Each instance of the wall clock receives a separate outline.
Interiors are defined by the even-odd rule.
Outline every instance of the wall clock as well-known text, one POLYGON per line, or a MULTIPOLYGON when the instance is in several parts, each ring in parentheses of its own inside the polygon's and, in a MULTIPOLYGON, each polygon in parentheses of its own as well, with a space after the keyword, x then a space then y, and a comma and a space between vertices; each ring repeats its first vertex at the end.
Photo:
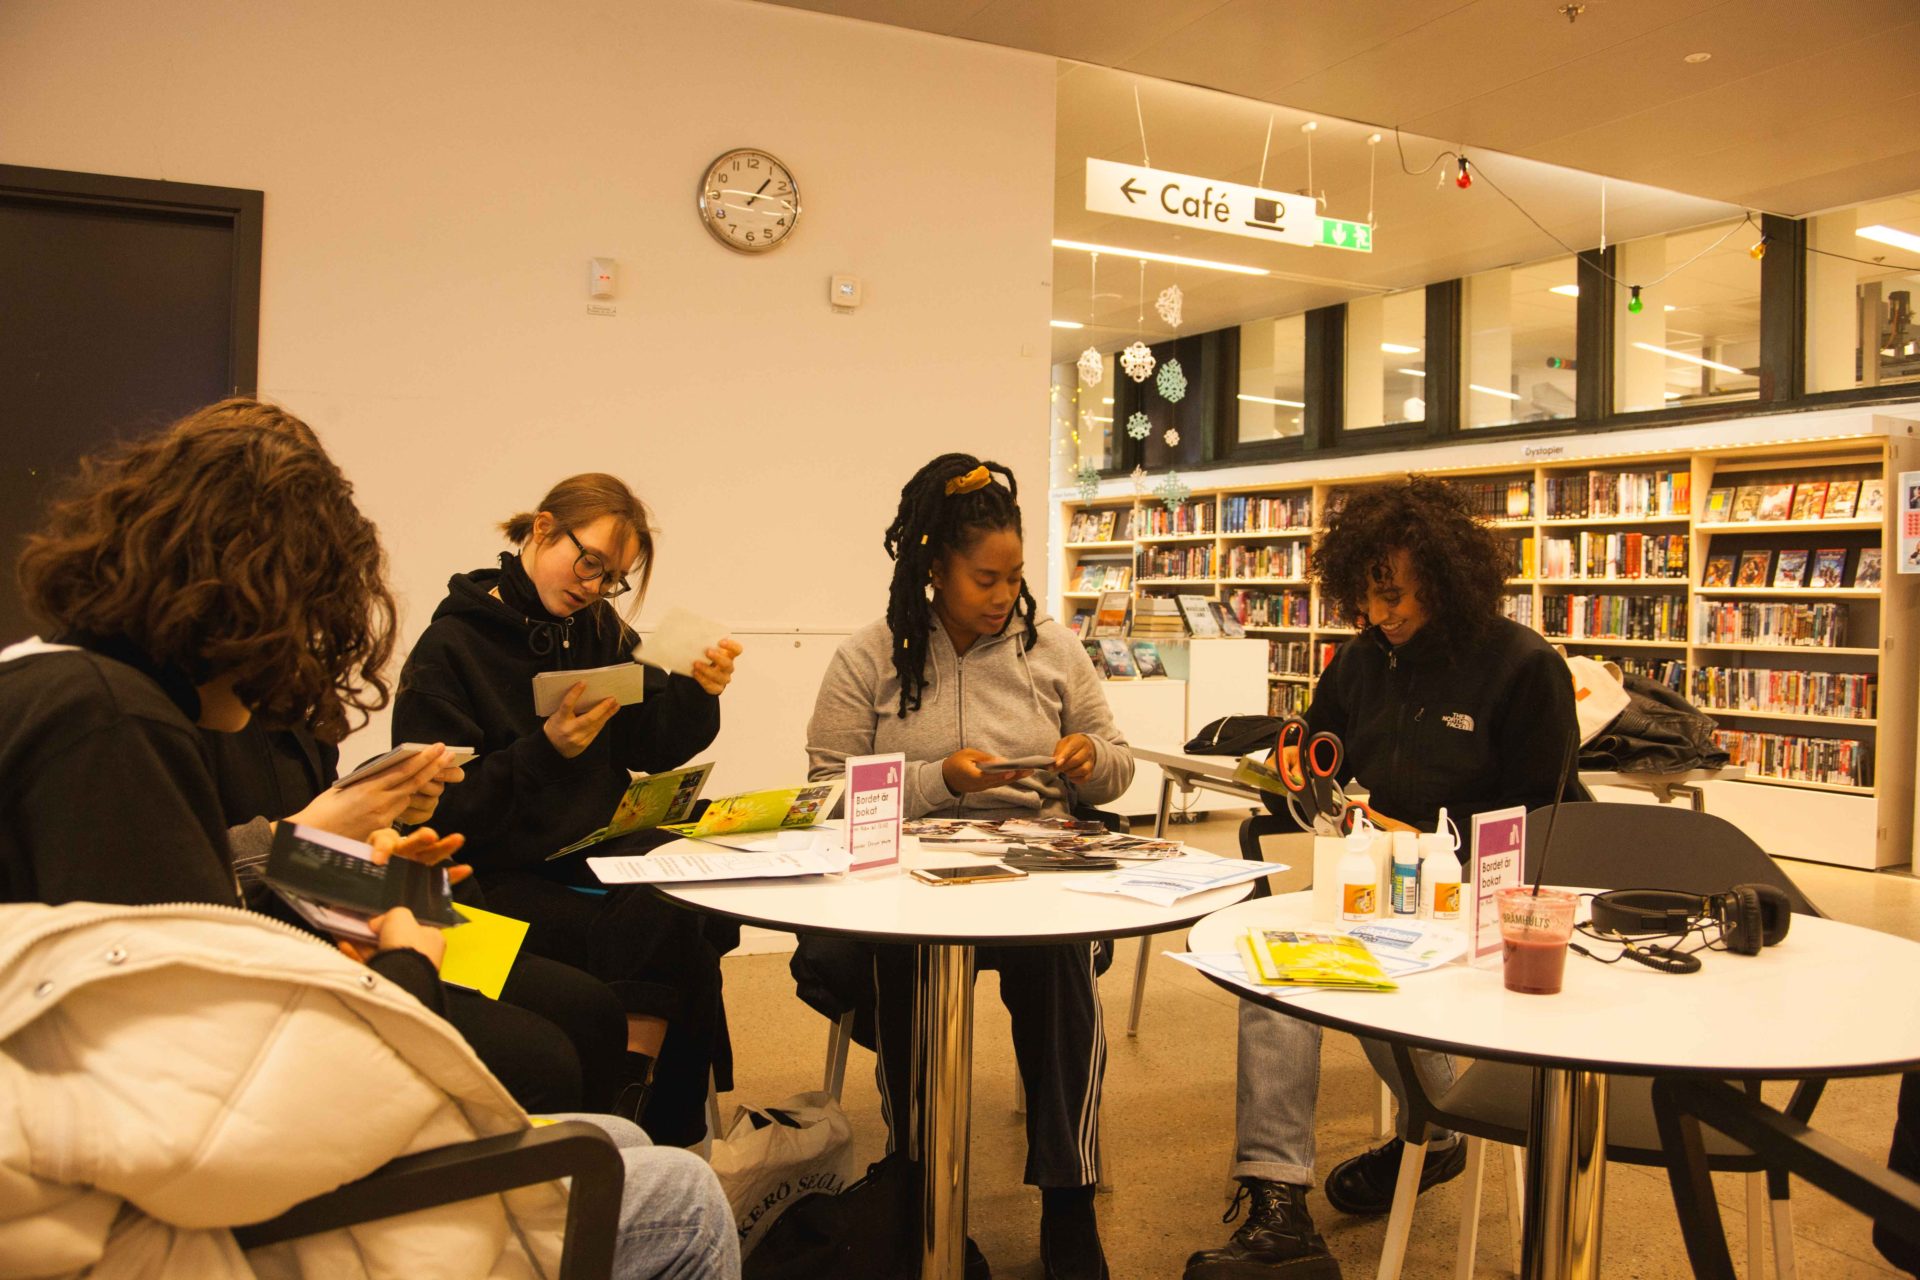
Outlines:
POLYGON ((698 203, 701 220, 711 235, 729 248, 744 253, 766 253, 784 243, 797 225, 800 209, 797 185, 789 168, 769 153, 755 148, 733 148, 713 161, 702 179, 698 203))

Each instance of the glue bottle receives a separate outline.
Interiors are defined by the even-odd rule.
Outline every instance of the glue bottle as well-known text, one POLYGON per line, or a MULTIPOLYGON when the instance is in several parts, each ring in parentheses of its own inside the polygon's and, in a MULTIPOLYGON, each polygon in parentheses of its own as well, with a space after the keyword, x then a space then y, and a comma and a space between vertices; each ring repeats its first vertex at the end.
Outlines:
POLYGON ((1390 889, 1391 911, 1398 916, 1415 916, 1420 907, 1420 884, 1417 848, 1418 834, 1410 831, 1393 831, 1391 835, 1390 889))
POLYGON ((1462 866, 1457 855, 1457 839, 1449 832, 1447 812, 1444 808, 1439 811, 1435 832, 1419 834, 1420 877, 1423 914, 1435 919, 1452 920, 1460 916, 1462 866))
POLYGON ((1378 913, 1379 870, 1371 852, 1375 829, 1362 818, 1357 819, 1353 830, 1344 838, 1346 850, 1338 865, 1338 876, 1341 887, 1341 916, 1344 921, 1364 921, 1374 919, 1378 913))

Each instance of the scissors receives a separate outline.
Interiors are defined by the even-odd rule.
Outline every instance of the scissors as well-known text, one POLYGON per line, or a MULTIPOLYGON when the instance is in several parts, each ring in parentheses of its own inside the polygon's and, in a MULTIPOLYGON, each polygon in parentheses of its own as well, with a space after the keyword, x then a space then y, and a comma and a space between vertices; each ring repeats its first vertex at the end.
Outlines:
POLYGON ((1357 818, 1367 813, 1365 805, 1349 800, 1338 780, 1345 750, 1338 736, 1329 732, 1312 733, 1305 719, 1291 715, 1282 722, 1275 762, 1276 770, 1287 792, 1287 806, 1302 828, 1321 834, 1350 834, 1357 818))

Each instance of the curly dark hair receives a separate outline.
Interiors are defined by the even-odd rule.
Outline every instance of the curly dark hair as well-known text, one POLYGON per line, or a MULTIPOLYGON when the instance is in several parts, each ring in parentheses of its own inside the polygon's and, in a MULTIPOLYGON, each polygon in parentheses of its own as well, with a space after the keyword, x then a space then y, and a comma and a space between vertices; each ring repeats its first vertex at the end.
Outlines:
POLYGON ((239 397, 200 409, 163 430, 87 458, 17 562, 17 577, 26 607, 55 633, 126 638, 159 664, 178 668, 198 685, 231 674, 240 701, 276 723, 306 723, 326 742, 345 737, 350 709, 361 721, 389 700, 382 672, 392 654, 396 608, 385 581, 385 557, 374 526, 353 506, 352 487, 304 422, 274 406, 239 397))
MULTIPOLYGON (((969 549, 984 533, 1003 530, 1022 534, 1016 480, 1006 467, 957 452, 936 458, 918 470, 902 489, 898 510, 882 541, 888 554, 895 562, 886 616, 893 639, 893 664, 901 682, 898 716, 920 709, 932 616, 925 595, 932 568, 952 551, 969 549), (982 467, 999 478, 969 492, 948 494, 946 484, 982 467)), ((1014 611, 1024 629, 1022 642, 1029 651, 1037 641, 1037 605, 1023 579, 1014 611)))
POLYGON ((1500 597, 1506 581, 1507 554, 1497 535, 1474 512, 1462 494, 1444 481, 1413 474, 1403 483, 1355 490, 1340 508, 1328 515, 1312 557, 1310 573, 1338 613, 1365 629, 1365 604, 1370 586, 1390 579, 1389 555, 1404 548, 1418 582, 1416 597, 1430 615, 1426 627, 1445 648, 1458 649, 1478 640, 1499 614, 1500 597))

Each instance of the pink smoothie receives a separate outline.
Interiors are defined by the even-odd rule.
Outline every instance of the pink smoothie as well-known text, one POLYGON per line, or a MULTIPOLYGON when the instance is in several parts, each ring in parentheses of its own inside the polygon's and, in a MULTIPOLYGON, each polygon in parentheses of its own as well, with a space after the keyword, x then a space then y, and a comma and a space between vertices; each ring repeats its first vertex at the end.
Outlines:
POLYGON ((1506 939, 1504 943, 1504 985, 1508 990, 1534 994, 1553 994, 1561 991, 1568 946, 1566 942, 1558 940, 1506 939))

